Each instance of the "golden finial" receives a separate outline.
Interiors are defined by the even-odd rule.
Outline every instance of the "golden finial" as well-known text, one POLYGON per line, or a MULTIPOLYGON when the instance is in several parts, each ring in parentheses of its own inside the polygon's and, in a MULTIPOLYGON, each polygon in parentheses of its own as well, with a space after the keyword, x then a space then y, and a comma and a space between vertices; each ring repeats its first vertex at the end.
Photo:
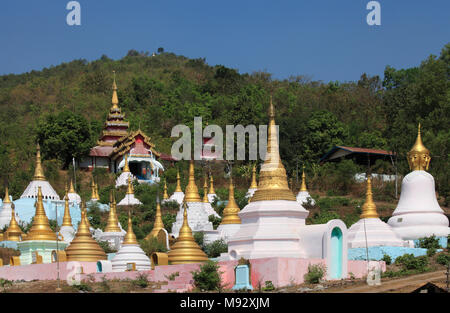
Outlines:
POLYGON ((115 71, 112 72, 114 73, 113 88, 112 103, 113 105, 111 109, 111 110, 120 108, 118 106, 119 101, 118 100, 117 91, 117 87, 115 79, 115 71))
POLYGON ((305 169, 305 168, 304 164, 303 166, 302 181, 300 191, 307 191, 306 182, 306 177, 304 169, 305 169))
POLYGON ((91 191, 91 200, 98 200, 98 198, 96 194, 96 185, 94 181, 94 179, 92 176, 91 191))
POLYGON ((150 234, 145 237, 146 241, 147 240, 152 237, 156 237, 161 229, 164 229, 164 224, 162 220, 162 216, 160 203, 159 200, 159 196, 157 197, 156 210, 155 220, 154 223, 153 228, 150 233, 150 234))
POLYGON ((132 178, 128 177, 127 184, 127 190, 126 194, 134 194, 133 185, 132 187, 131 179, 132 178))
POLYGON ((184 209, 183 218, 183 223, 178 236, 177 240, 168 253, 168 256, 170 264, 178 264, 195 263, 207 261, 208 259, 207 255, 203 252, 194 239, 191 228, 189 227, 187 215, 187 207, 186 202, 183 202, 184 209))
POLYGON ((43 203, 43 199, 41 187, 39 185, 38 190, 38 195, 36 205, 35 215, 33 219, 33 223, 31 228, 28 233, 26 239, 27 241, 32 240, 47 240, 56 241, 56 235, 50 227, 49 221, 44 209, 43 203))
POLYGON ((190 159, 189 170, 189 179, 187 187, 186 185, 185 197, 186 198, 184 198, 186 202, 201 202, 201 199, 199 195, 197 186, 195 182, 195 177, 194 172, 195 174, 194 167, 194 161, 190 159))
POLYGON ((289 188, 287 181, 286 171, 281 161, 279 153, 279 146, 276 126, 274 116, 275 118, 275 110, 271 99, 270 98, 269 113, 268 142, 266 159, 263 164, 260 171, 260 178, 258 188, 251 199, 251 202, 266 200, 285 200, 296 201, 296 198, 293 193, 289 188))
POLYGON ((128 155, 125 155, 125 162, 123 170, 123 172, 130 172, 128 161, 128 155))
POLYGON ((67 261, 83 261, 96 262, 100 260, 106 260, 107 257, 104 251, 99 245, 92 237, 90 232, 90 228, 86 222, 87 220, 86 211, 82 209, 81 216, 81 221, 78 227, 75 237, 70 244, 66 249, 67 261))
POLYGON ((110 203, 110 209, 106 227, 104 232, 121 232, 120 228, 118 225, 119 222, 118 219, 116 211, 116 203, 114 195, 113 195, 112 199, 113 201, 114 202, 110 203))
POLYGON ((204 180, 203 191, 204 193, 202 201, 204 203, 209 203, 209 202, 207 194, 208 189, 207 176, 205 176, 204 180))
POLYGON ((214 186, 213 182, 214 183, 212 174, 210 172, 210 185, 208 194, 215 194, 214 186))
POLYGON ((5 198, 4 196, 3 204, 10 203, 11 203, 11 201, 9 197, 9 191, 7 186, 6 185, 5 192, 5 198))
POLYGON ((17 222, 15 216, 15 207, 13 203, 11 206, 11 218, 10 223, 8 228, 4 234, 5 237, 4 240, 13 241, 19 241, 24 240, 23 236, 24 234, 17 222))
POLYGON ((76 193, 74 188, 72 178, 70 181, 70 187, 68 193, 76 193))
POLYGON ((129 210, 128 215, 128 227, 127 232, 125 236, 122 244, 133 244, 137 245, 138 243, 135 235, 133 231, 131 215, 131 213, 129 210))
POLYGON ((33 180, 46 180, 45 177, 41 162, 40 146, 38 142, 37 145, 36 151, 37 149, 36 156, 36 163, 34 175, 33 180))
POLYGON ((84 212, 85 216, 85 222, 89 229, 91 228, 91 227, 87 213, 87 209, 84 200, 81 204, 81 211, 84 212))
POLYGON ((362 207, 362 213, 360 216, 361 219, 366 218, 378 218, 379 216, 376 210, 376 206, 374 202, 373 203, 372 191, 371 176, 369 175, 367 179, 367 185, 366 198, 365 202, 362 207))
POLYGON ((99 198, 98 187, 98 183, 95 183, 95 195, 97 200, 101 199, 99 198))
POLYGON ((163 200, 168 200, 169 198, 167 191, 167 189, 166 178, 164 181, 164 187, 163 200))
POLYGON ((177 169, 177 183, 176 187, 175 192, 182 192, 180 181, 179 169, 177 169))
POLYGON ((414 145, 411 150, 407 154, 407 158, 409 166, 412 171, 421 170, 428 170, 431 159, 430 153, 428 149, 424 146, 421 137, 421 126, 419 122, 418 130, 418 134, 414 145))
POLYGON ((232 180, 232 176, 230 174, 229 193, 229 197, 228 202, 226 206, 223 211, 223 218, 221 224, 241 224, 241 220, 239 216, 238 215, 238 211, 239 213, 240 209, 235 200, 234 193, 234 188, 232 180))
POLYGON ((256 175, 256 165, 254 165, 252 169, 252 179, 251 184, 249 188, 250 189, 257 189, 258 185, 257 186, 256 175))
POLYGON ((65 203, 65 207, 64 211, 63 222, 61 226, 67 226, 72 227, 72 221, 69 208, 69 199, 68 194, 66 189, 66 193, 64 197, 65 203))

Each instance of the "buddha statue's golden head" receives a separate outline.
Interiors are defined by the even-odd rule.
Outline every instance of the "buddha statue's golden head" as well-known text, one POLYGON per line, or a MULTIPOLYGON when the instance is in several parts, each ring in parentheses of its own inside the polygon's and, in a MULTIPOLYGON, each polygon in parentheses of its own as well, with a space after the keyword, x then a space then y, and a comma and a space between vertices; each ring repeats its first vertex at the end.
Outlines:
POLYGON ((421 170, 428 170, 431 159, 429 150, 423 145, 421 137, 420 123, 419 122, 418 131, 418 135, 415 143, 411 150, 407 154, 407 158, 409 166, 412 171, 421 170))

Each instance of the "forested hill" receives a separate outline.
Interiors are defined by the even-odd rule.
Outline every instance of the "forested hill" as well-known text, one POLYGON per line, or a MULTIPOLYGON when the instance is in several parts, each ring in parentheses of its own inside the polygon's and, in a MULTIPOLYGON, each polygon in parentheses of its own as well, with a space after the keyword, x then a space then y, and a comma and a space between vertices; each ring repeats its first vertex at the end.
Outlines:
MULTIPOLYGON (((204 59, 191 59, 166 52, 159 53, 155 56, 131 50, 121 60, 112 60, 105 55, 94 61, 78 60, 23 74, 0 76, 0 176, 2 183, 30 175, 34 158, 36 140, 41 141, 44 159, 59 159, 64 167, 73 155, 79 157, 87 152, 98 138, 111 104, 111 88, 114 69, 118 88, 119 103, 132 129, 140 128, 152 138, 159 151, 169 153, 173 141, 170 137, 172 127, 178 124, 193 125, 194 117, 201 116, 204 123, 224 125, 267 124, 268 95, 272 94, 277 113, 276 121, 280 126, 281 154, 290 176, 298 164, 306 164, 309 171, 314 171, 319 158, 334 144, 392 150, 399 153, 400 172, 405 175, 408 171, 405 155, 413 144, 417 134, 417 124, 421 122, 424 143, 431 152, 432 158, 430 171, 435 177, 439 193, 449 195, 450 113, 450 44, 446 44, 439 56, 431 56, 413 68, 397 69, 386 66, 384 78, 367 76, 363 72, 359 81, 322 83, 300 75, 284 80, 274 80, 269 73, 240 74, 237 70, 218 65, 208 65, 204 59), (64 134, 56 138, 52 136, 57 132, 64 134)), ((389 164, 378 165, 390 171, 389 164)))

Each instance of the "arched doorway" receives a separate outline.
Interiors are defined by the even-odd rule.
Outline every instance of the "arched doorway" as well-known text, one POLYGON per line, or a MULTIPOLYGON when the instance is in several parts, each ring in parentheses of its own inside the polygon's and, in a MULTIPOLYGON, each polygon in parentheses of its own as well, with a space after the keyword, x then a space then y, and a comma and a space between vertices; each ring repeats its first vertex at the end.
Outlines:
POLYGON ((342 277, 342 270, 343 242, 343 237, 341 229, 337 227, 332 229, 330 244, 331 242, 331 250, 330 263, 329 269, 330 273, 329 274, 331 279, 338 279, 342 277))

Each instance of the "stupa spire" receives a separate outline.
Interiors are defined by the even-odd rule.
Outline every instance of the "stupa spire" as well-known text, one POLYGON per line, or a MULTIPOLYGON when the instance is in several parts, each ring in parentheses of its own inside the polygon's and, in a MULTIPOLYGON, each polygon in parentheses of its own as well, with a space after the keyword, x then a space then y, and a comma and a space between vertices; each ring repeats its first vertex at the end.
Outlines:
POLYGON ((35 170, 33 180, 41 180, 45 181, 46 180, 45 177, 41 162, 40 146, 38 142, 37 144, 36 151, 36 159, 35 170))
POLYGON ((63 222, 61 226, 66 226, 73 227, 72 222, 72 220, 70 214, 69 203, 69 199, 67 189, 64 197, 65 203, 65 207, 64 211, 63 222))
POLYGON ((44 209, 43 203, 43 199, 41 187, 39 185, 38 190, 38 196, 36 202, 36 208, 32 226, 27 235, 27 240, 49 240, 53 241, 56 240, 56 235, 50 227, 49 221, 44 209))
POLYGON ((91 228, 91 227, 87 213, 87 209, 84 200, 81 204, 81 211, 84 212, 85 216, 85 222, 89 229, 91 228))
POLYGON ((409 164, 410 170, 414 171, 419 170, 428 170, 429 164, 431 160, 430 153, 428 149, 424 146, 421 137, 421 126, 419 122, 418 129, 418 134, 415 143, 412 148, 407 154, 407 159, 409 164))
POLYGON ((73 185, 73 181, 71 178, 70 182, 70 186, 68 192, 69 193, 76 193, 73 185))
POLYGON ((115 77, 115 71, 113 71, 114 76, 113 85, 112 90, 113 88, 112 101, 112 106, 111 110, 118 109, 119 109, 118 104, 119 103, 117 93, 117 87, 115 77))
POLYGON ((201 202, 200 196, 199 195, 197 186, 195 182, 194 167, 194 161, 190 159, 189 170, 189 179, 187 187, 186 185, 185 197, 185 201, 188 202, 201 202))
POLYGON ((138 244, 136 237, 133 231, 132 224, 131 213, 129 210, 128 215, 128 227, 127 232, 125 236, 122 244, 138 244))
POLYGON ((98 200, 98 198, 96 194, 96 187, 93 176, 92 178, 91 189, 91 200, 98 200))
POLYGON ((203 197, 202 202, 206 203, 210 203, 209 202, 207 194, 208 189, 207 176, 205 176, 204 181, 203 190, 204 194, 203 197))
POLYGON ((134 194, 133 185, 132 187, 131 179, 132 178, 128 177, 127 191, 126 194, 134 194))
POLYGON ((360 217, 361 219, 366 218, 378 218, 379 216, 376 210, 376 206, 373 200, 371 177, 370 174, 367 179, 367 185, 366 198, 365 202, 362 207, 362 213, 360 217))
POLYGON ((114 195, 112 195, 112 203, 110 203, 110 209, 106 227, 104 232, 119 232, 121 231, 119 226, 118 225, 118 219, 116 211, 116 201, 114 195))
POLYGON ((252 179, 251 184, 249 188, 250 189, 257 189, 258 187, 256 179, 256 165, 254 165, 252 169, 252 179))
POLYGON ((164 187, 163 200, 168 200, 169 198, 167 191, 167 189, 166 178, 164 181, 164 187))
POLYGON ((183 204, 184 208, 183 219, 183 223, 181 228, 176 242, 168 253, 169 261, 172 264, 177 264, 192 263, 203 262, 208 260, 208 258, 195 241, 188 223, 187 212, 187 205, 185 201, 183 204))
POLYGON ((210 176, 210 185, 208 194, 215 194, 214 185, 213 177, 211 173, 210 176))
POLYGON ((159 195, 157 195, 156 212, 154 224, 153 228, 149 235, 145 238, 148 239, 153 236, 153 237, 157 236, 159 231, 162 229, 164 229, 164 224, 162 220, 161 205, 160 207, 159 195))
POLYGON ((306 182, 306 177, 304 169, 305 169, 305 167, 303 164, 302 180, 300 191, 307 191, 306 182))
POLYGON ((3 202, 3 204, 10 203, 11 203, 11 201, 9 197, 9 193, 8 186, 6 186, 5 191, 5 196, 3 202))
POLYGON ((180 181, 180 178, 179 169, 177 169, 177 182, 175 192, 182 192, 180 181))
POLYGON ((3 239, 5 240, 14 241, 20 241, 25 239, 21 237, 24 235, 24 234, 17 222, 15 216, 15 207, 13 203, 11 206, 11 218, 9 226, 5 233, 5 235, 8 237, 3 239))
POLYGON ((130 172, 128 161, 128 156, 126 153, 125 158, 125 162, 123 170, 123 172, 130 172))
POLYGON ((234 188, 232 180, 232 176, 230 175, 229 191, 229 195, 228 202, 226 206, 223 211, 223 218, 221 224, 241 224, 241 220, 239 216, 238 215, 238 211, 239 213, 240 209, 235 200, 234 193, 234 188))
POLYGON ((251 202, 266 200, 285 200, 296 201, 295 197, 288 185, 286 171, 281 161, 279 153, 279 147, 277 129, 275 122, 275 109, 272 101, 272 97, 270 97, 270 103, 268 113, 269 117, 268 138, 267 152, 266 159, 261 167, 260 176, 258 187, 251 200, 251 202))

